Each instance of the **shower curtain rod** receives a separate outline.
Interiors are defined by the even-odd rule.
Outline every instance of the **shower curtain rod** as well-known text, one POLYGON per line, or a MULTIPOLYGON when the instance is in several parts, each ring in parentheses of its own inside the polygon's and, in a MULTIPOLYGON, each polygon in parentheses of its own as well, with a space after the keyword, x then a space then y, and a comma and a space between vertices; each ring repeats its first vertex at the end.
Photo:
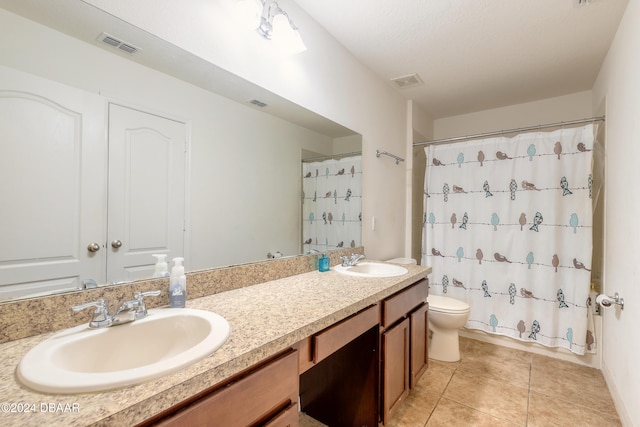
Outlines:
POLYGON ((414 147, 432 145, 436 145, 472 139, 488 137, 520 132, 536 130, 547 128, 578 124, 600 121, 604 121, 606 116, 600 116, 586 119, 581 119, 569 121, 518 128, 485 133, 465 136, 446 138, 431 141, 419 142, 413 144, 414 147))
POLYGON ((362 152, 358 151, 355 152, 343 153, 331 155, 323 156, 307 159, 303 159, 302 162, 313 162, 323 160, 334 159, 338 160, 344 157, 356 156, 357 155, 362 155, 362 152))

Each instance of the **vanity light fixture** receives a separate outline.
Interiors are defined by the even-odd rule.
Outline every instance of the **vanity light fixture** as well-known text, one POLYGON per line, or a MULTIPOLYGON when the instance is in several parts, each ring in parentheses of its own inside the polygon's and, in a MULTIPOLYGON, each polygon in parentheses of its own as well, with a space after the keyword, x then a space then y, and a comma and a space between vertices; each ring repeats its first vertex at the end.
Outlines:
POLYGON ((307 49, 299 35, 299 30, 286 11, 285 12, 275 0, 259 0, 262 5, 262 10, 259 25, 256 30, 264 39, 273 41, 283 51, 289 54, 299 53, 307 49))
POLYGON ((299 53, 306 49, 298 28, 289 15, 279 4, 276 0, 227 0, 235 4, 232 13, 236 22, 243 31, 246 30, 257 32, 267 44, 261 47, 287 55, 291 55, 299 53))
POLYGON ((274 19, 279 15, 283 15, 286 18, 291 29, 298 32, 298 27, 293 22, 286 12, 280 7, 276 1, 272 0, 261 0, 263 8, 261 15, 260 24, 257 29, 258 33, 268 40, 272 40, 274 19))

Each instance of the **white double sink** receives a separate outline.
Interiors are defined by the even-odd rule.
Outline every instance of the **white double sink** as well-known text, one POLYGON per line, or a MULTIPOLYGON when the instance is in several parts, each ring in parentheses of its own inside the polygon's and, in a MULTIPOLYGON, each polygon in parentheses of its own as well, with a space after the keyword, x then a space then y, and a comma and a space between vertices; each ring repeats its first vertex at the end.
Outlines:
POLYGON ((228 322, 217 314, 202 310, 183 308, 179 309, 150 309, 147 317, 127 324, 100 329, 89 329, 86 324, 65 330, 45 340, 31 349, 23 358, 17 368, 18 379, 25 385, 37 391, 53 394, 68 394, 109 390, 141 383, 177 371, 210 355, 227 340, 230 330, 228 322))

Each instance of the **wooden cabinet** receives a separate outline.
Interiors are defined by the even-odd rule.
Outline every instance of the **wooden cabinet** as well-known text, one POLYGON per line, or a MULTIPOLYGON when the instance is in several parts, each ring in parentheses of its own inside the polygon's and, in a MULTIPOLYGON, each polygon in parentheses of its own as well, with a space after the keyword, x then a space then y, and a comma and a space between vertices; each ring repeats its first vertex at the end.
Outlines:
POLYGON ((385 423, 391 419, 399 406, 409 394, 411 388, 426 370, 428 361, 427 327, 428 315, 428 306, 425 302, 428 294, 428 280, 424 279, 382 301, 381 328, 381 377, 380 415, 381 421, 385 423))
POLYGON ((411 360, 410 363, 410 386, 412 389, 423 374, 424 374, 428 367, 428 304, 425 303, 413 311, 410 315, 411 344, 410 353, 411 360))
POLYGON ((289 351, 256 367, 213 390, 194 402, 185 402, 177 407, 174 413, 166 416, 156 424, 147 423, 143 425, 155 425, 165 427, 200 426, 242 427, 249 426, 294 427, 298 425, 298 356, 296 351, 289 351))
POLYGON ((288 350, 264 362, 173 407, 140 425, 145 426, 159 425, 164 427, 199 426, 249 426, 294 427, 299 424, 298 408, 308 415, 327 425, 334 427, 368 426, 375 427, 390 420, 427 368, 428 358, 428 305, 425 301, 428 294, 428 281, 424 279, 301 341, 288 350))
POLYGON ((314 335, 299 346, 312 361, 301 360, 304 371, 300 376, 300 404, 303 412, 324 424, 333 427, 346 427, 359 426, 376 427, 378 423, 379 328, 379 308, 376 304, 314 335))
POLYGON ((398 324, 390 328, 382 334, 382 397, 382 409, 381 413, 383 422, 389 420, 399 406, 409 394, 410 383, 408 374, 410 361, 409 353, 410 347, 410 321, 406 318, 398 324))
POLYGON ((314 363, 318 363, 373 327, 379 324, 379 309, 376 304, 316 334, 312 336, 313 359, 314 363))

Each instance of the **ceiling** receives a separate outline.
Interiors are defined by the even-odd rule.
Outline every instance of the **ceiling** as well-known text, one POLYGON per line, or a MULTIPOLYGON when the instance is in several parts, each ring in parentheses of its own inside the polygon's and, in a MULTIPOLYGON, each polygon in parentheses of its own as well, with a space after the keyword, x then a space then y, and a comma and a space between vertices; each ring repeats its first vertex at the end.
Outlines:
POLYGON ((67 34, 73 37, 154 69, 158 70, 238 102, 250 108, 254 108, 333 138, 355 135, 354 131, 300 106, 184 50, 179 48, 80 0, 0 0, 0 7, 7 10, 67 34), (98 37, 102 31, 143 49, 135 55, 122 52, 98 40, 98 37), (253 98, 268 104, 268 108, 263 109, 250 103, 253 98))
MULTIPOLYGON (((357 59, 405 97, 414 100, 423 111, 435 119, 574 93, 591 89, 629 0, 591 0, 587 6, 576 6, 576 0, 296 0, 294 1, 353 54, 357 59), (409 75, 417 73, 423 83, 400 89, 391 79, 409 75)), ((349 135, 353 132, 235 76, 92 7, 80 0, 0 0, 1 7, 60 30, 90 43, 96 43, 96 31, 105 31, 144 47, 144 53, 132 59, 243 103, 253 98, 268 102, 269 108, 264 111, 332 137, 349 135)))
POLYGON ((422 110, 433 118, 446 117, 574 93, 591 90, 629 0, 592 0, 586 5, 578 5, 578 0, 294 0, 301 7, 359 60, 382 79, 397 88, 391 79, 417 73, 423 84, 398 89, 406 98, 414 100, 422 110))

